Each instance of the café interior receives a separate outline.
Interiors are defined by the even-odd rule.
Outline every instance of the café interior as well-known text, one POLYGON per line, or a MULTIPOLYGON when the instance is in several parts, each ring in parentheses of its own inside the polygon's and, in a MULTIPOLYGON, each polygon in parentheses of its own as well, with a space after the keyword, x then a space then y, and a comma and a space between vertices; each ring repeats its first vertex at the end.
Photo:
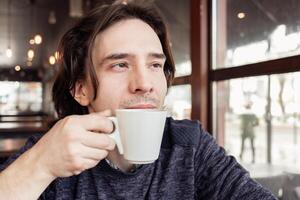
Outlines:
MULTIPOLYGON (((247 169, 252 177, 269 189, 280 199, 300 199, 300 11, 300 0, 294 0, 179 0, 175 3, 171 0, 150 0, 159 8, 168 26, 171 38, 171 46, 176 66, 176 74, 172 85, 169 89, 165 101, 169 116, 179 120, 184 119, 199 120, 206 129, 226 151, 230 155, 234 156, 243 167, 247 169), (252 125, 253 135, 249 137, 242 134, 242 125, 246 119, 244 115, 251 113, 256 119, 252 125)), ((0 162, 3 162, 21 148, 29 137, 36 134, 43 135, 49 130, 57 118, 51 96, 51 88, 57 71, 60 67, 58 45, 60 37, 89 10, 98 5, 114 3, 112 0, 0 0, 0 162)))

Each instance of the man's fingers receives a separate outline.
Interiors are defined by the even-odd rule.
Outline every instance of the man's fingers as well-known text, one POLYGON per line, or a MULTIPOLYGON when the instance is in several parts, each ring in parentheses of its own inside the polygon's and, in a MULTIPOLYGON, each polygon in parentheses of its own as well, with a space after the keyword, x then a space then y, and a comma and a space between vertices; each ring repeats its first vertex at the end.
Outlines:
POLYGON ((78 163, 72 167, 73 175, 77 175, 86 170, 94 167, 101 161, 99 160, 91 159, 82 157, 78 163))
POLYGON ((114 127, 113 122, 109 119, 107 117, 111 116, 111 111, 109 110, 101 112, 88 114, 86 115, 76 116, 73 123, 78 123, 86 130, 90 131, 106 133, 110 133, 113 131, 114 127))
POLYGON ((103 150, 95 148, 90 148, 86 147, 82 153, 83 154, 82 157, 86 159, 90 159, 92 160, 99 161, 107 157, 108 153, 108 151, 107 150, 103 150))
POLYGON ((105 110, 101 112, 99 112, 99 114, 105 116, 105 117, 109 117, 113 115, 113 114, 112 110, 108 109, 106 110, 105 110))
POLYGON ((82 144, 88 147, 108 150, 113 150, 115 147, 115 141, 106 134, 102 133, 96 133, 91 131, 87 131, 85 135, 83 136, 81 140, 82 144))

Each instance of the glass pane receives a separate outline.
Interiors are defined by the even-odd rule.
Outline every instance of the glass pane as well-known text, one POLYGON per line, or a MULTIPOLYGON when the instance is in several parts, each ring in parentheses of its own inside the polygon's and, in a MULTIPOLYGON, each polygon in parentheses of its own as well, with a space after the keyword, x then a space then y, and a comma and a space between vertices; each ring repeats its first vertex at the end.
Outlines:
POLYGON ((191 117, 191 85, 181 85, 177 86, 172 86, 169 90, 165 100, 165 105, 169 111, 169 115, 173 117, 175 119, 190 119, 191 117))
POLYGON ((213 28, 212 32, 213 44, 213 68, 220 68, 229 67, 269 60, 295 55, 299 55, 300 51, 300 1, 290 0, 281 1, 279 0, 254 0, 250 1, 238 0, 213 0, 213 28))
POLYGON ((299 171, 300 167, 300 131, 300 72, 293 73, 236 79, 228 81, 218 82, 215 86, 215 93, 216 97, 215 108, 215 116, 216 121, 214 129, 218 142, 225 147, 229 154, 234 155, 255 176, 262 176, 283 171, 299 171), (271 163, 273 171, 263 171, 261 165, 271 163), (258 171, 255 166, 260 166, 258 171))
POLYGON ((39 82, 18 82, 4 81, 0 81, 0 114, 16 114, 22 112, 37 112, 42 110, 42 84, 39 82))
POLYGON ((182 0, 176 1, 176 3, 172 0, 156 0, 155 3, 161 11, 164 18, 167 23, 170 34, 171 45, 175 63, 176 67, 176 72, 175 77, 183 76, 192 74, 191 73, 190 47, 190 1, 182 0))

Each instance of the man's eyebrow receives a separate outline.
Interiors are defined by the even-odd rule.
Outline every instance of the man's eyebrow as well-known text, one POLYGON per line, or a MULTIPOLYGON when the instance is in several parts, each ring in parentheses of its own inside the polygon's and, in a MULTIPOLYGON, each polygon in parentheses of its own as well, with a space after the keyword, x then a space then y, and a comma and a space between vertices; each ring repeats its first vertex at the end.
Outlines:
MULTIPOLYGON (((136 56, 134 54, 126 53, 112 53, 114 54, 110 54, 105 57, 101 60, 99 64, 100 66, 107 61, 111 60, 115 60, 127 58, 132 58, 136 56)), ((166 59, 166 56, 162 53, 149 53, 148 56, 149 57, 161 59, 166 59)))
POLYGON ((162 53, 150 53, 149 56, 155 58, 162 59, 166 59, 166 56, 162 53))
POLYGON ((126 53, 112 53, 114 54, 110 54, 105 57, 100 61, 100 65, 101 65, 107 61, 112 60, 125 59, 123 58, 133 57, 133 55, 126 53))

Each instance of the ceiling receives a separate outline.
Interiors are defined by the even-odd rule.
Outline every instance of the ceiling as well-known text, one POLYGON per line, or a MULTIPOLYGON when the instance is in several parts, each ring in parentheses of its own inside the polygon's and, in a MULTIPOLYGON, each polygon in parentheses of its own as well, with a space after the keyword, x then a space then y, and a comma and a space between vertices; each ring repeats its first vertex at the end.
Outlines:
MULTIPOLYGON (((60 37, 78 18, 71 18, 69 15, 70 7, 69 5, 72 0, 0 0, 0 69, 9 69, 11 74, 15 73, 14 66, 19 64, 24 69, 46 69, 50 67, 48 60, 49 56, 54 54, 60 37), (28 41, 37 33, 43 36, 43 44, 32 46, 35 50, 35 57, 31 67, 26 66, 27 51, 30 46, 28 41), (7 58, 6 53, 6 49, 8 45, 8 22, 10 21, 11 30, 11 46, 13 53, 13 58, 7 58), (49 24, 48 21, 50 11, 54 11, 56 15, 57 24, 49 24), (10 20, 8 17, 9 13, 8 4, 11 1, 10 20)), ((288 28, 286 32, 300 31, 300 0, 250 0, 246 1, 242 0, 226 0, 226 7, 227 12, 226 17, 227 30, 226 34, 227 48, 231 48, 252 42, 267 39, 271 32, 280 24, 286 24, 288 28), (237 17, 238 12, 243 12, 247 15, 242 20, 237 17)), ((190 1, 186 0, 175 1, 173 0, 152 0, 157 4, 166 20, 170 30, 173 53, 177 64, 190 60, 190 1)), ((84 11, 90 9, 92 5, 109 3, 114 0, 83 0, 84 11)), ((1 71, 0 78, 2 81, 4 75, 1 71)))
MULTIPOLYGON (((46 69, 50 67, 48 60, 49 56, 54 54, 58 44, 59 39, 66 29, 78 19, 69 17, 70 5, 70 0, 0 0, 0 75, 0 80, 14 77, 21 73, 16 73, 14 69, 15 65, 20 65, 23 71, 35 69, 46 69), (37 33, 43 36, 43 41, 41 45, 30 45, 29 40, 37 33), (35 50, 35 55, 31 66, 27 66, 27 52, 30 47, 35 50), (55 11, 57 24, 49 24, 48 19, 51 11, 55 11), (9 37, 11 38, 10 43, 13 55, 10 59, 6 55, 6 50, 9 44, 9 37), (9 1, 12 3, 9 10, 9 1)), ((173 0, 154 1, 161 10, 168 24, 171 34, 172 46, 176 63, 189 60, 190 53, 189 42, 189 33, 190 29, 189 22, 189 1, 180 1, 174 5, 173 0)), ((91 5, 96 5, 110 3, 114 0, 83 0, 83 4, 84 10, 88 10, 91 5)), ((31 76, 32 72, 25 74, 22 72, 23 77, 31 76)), ((43 75, 45 70, 40 73, 35 73, 43 75)))
POLYGON ((35 68, 40 66, 47 61, 49 56, 55 52, 57 42, 54 41, 62 26, 68 19, 68 12, 63 12, 68 9, 68 1, 50 0, 0 0, 0 68, 6 68, 18 65, 26 68, 27 52, 30 47, 35 50, 35 56, 33 60, 31 68, 35 68), (38 45, 30 45, 29 40, 37 33, 41 35, 43 38, 42 44, 38 45), (56 24, 49 24, 48 19, 50 11, 55 11, 57 21, 56 24), (6 55, 6 50, 9 44, 9 37, 11 38, 10 43, 13 55, 10 59, 6 55), (10 6, 10 10, 9 7, 9 1, 11 1, 10 6))
MULTIPOLYGON (((70 17, 70 2, 75 0, 0 0, 0 76, 0 80, 21 81, 39 81, 49 79, 53 74, 52 66, 49 63, 49 57, 55 53, 58 45, 59 39, 66 30, 75 22, 80 18, 76 17, 70 17), (29 40, 36 34, 40 34, 43 39, 42 43, 39 45, 30 45, 29 40), (29 48, 33 49, 35 53, 32 63, 32 66, 28 66, 27 61, 27 52, 29 48), (49 24, 49 13, 54 11, 56 20, 56 24, 49 24), (6 54, 6 50, 9 44, 9 37, 11 38, 10 43, 13 55, 9 59, 6 54), (15 71, 15 66, 20 64, 21 68, 20 72, 15 71)), ((82 5, 84 9, 88 9, 92 1, 85 0, 82 5)))

